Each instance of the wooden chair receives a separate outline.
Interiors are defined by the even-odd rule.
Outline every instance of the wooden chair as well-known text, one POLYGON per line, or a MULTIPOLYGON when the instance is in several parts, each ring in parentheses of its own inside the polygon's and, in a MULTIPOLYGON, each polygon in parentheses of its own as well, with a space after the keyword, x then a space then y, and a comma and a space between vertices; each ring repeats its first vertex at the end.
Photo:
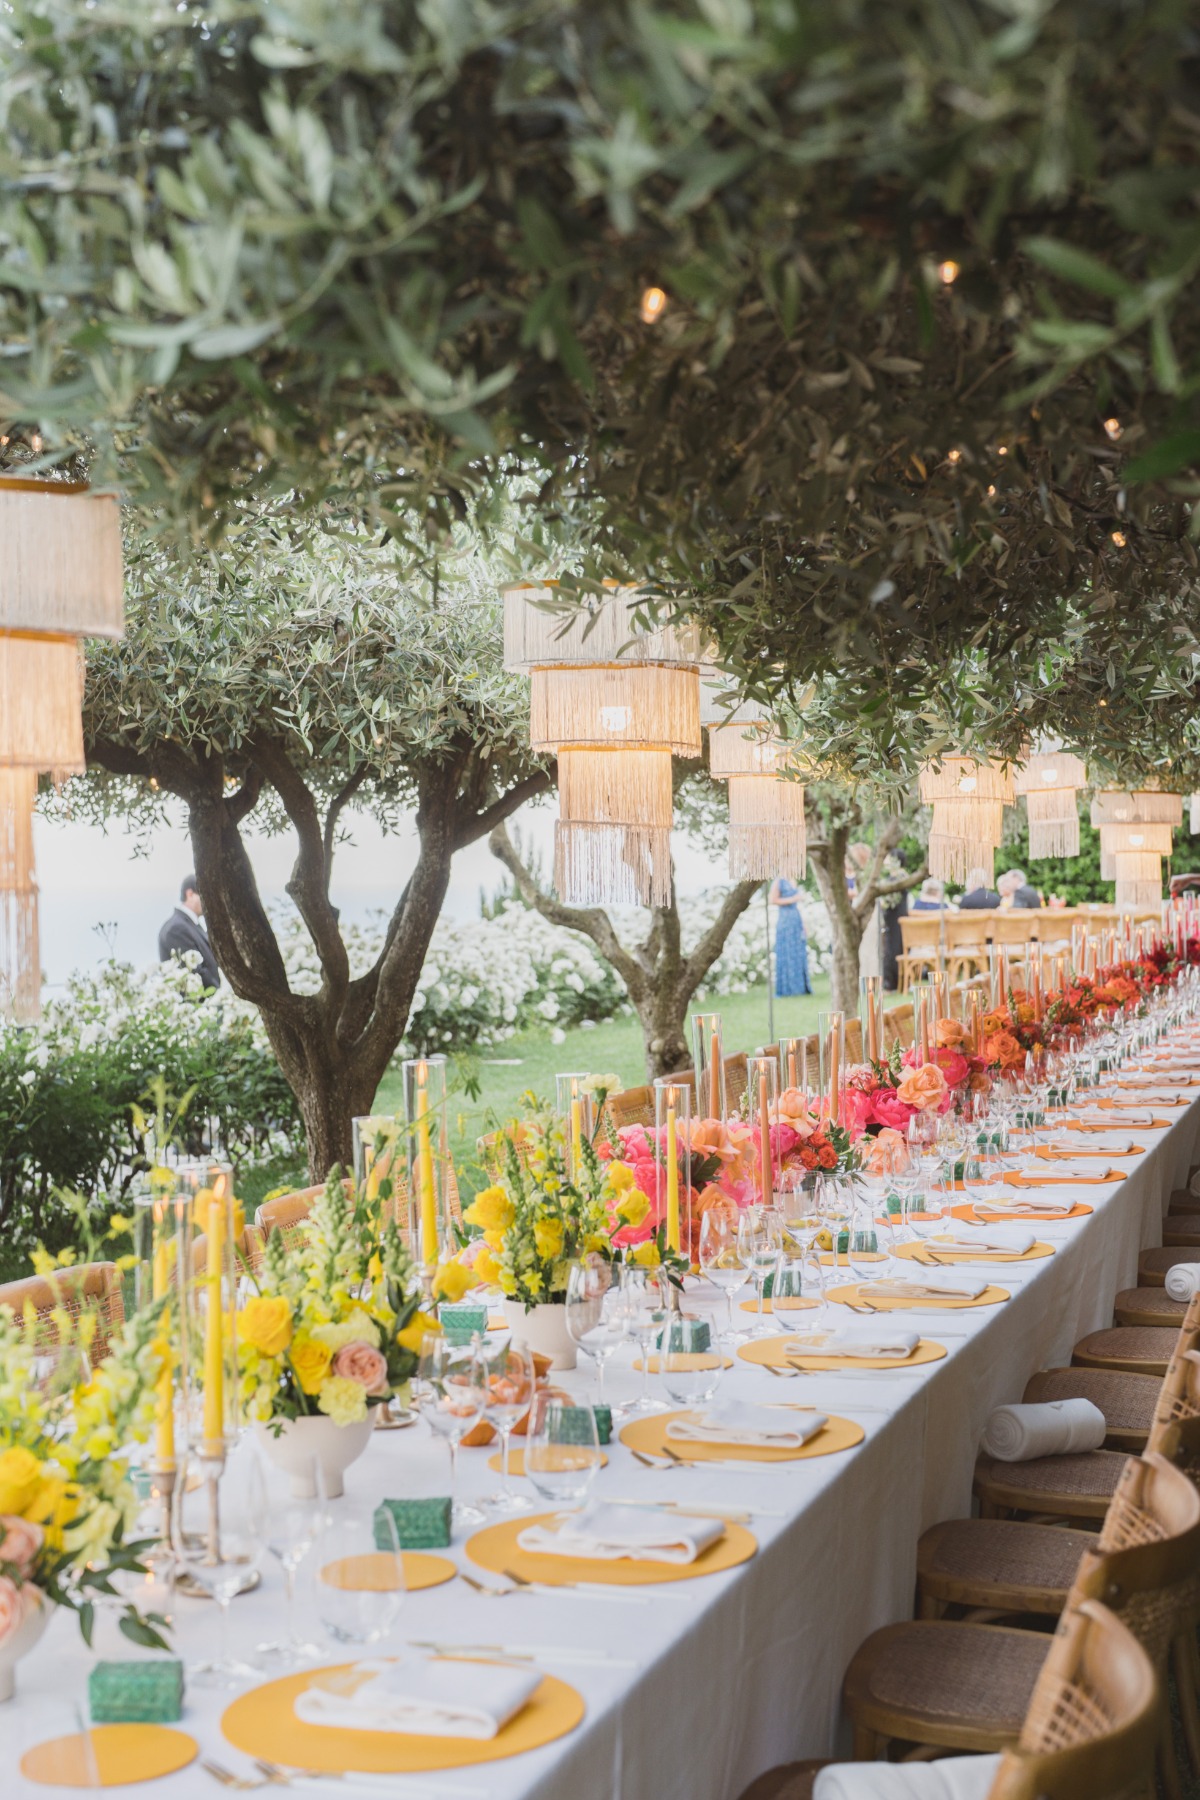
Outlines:
POLYGON ((1141 1251, 1138 1258, 1137 1277, 1139 1287, 1164 1287, 1168 1271, 1178 1263, 1189 1259, 1176 1248, 1168 1247, 1158 1247, 1141 1251))
POLYGON ((897 961, 901 992, 907 992, 913 980, 938 967, 942 937, 942 926, 945 915, 937 913, 910 913, 902 916, 899 921, 903 949, 897 961))
POLYGON ((1114 1317, 1118 1326, 1158 1326, 1173 1325, 1178 1328, 1186 1314, 1187 1302, 1174 1300, 1167 1295, 1165 1287, 1147 1286, 1122 1290, 1115 1296, 1114 1317))
POLYGON ((739 1111, 746 1096, 748 1085, 748 1058, 745 1052, 724 1058, 724 1073, 727 1111, 731 1115, 739 1111))
POLYGON ((915 1040, 915 1012, 912 1002, 905 1002, 884 1010, 884 1034, 885 1048, 889 1049, 897 1043, 904 1049, 910 1048, 915 1040))
POLYGON ((1075 1366, 1093 1369, 1122 1370, 1160 1376, 1165 1374, 1179 1335, 1178 1329, 1164 1326, 1115 1326, 1090 1333, 1075 1346, 1071 1359, 1075 1366))
POLYGON ((655 1121, 654 1089, 650 1084, 634 1088, 629 1088, 611 1096, 608 1103, 610 1119, 615 1130, 636 1124, 653 1126, 655 1121))
POLYGON ((862 1063, 864 1053, 861 1021, 856 1018, 847 1018, 845 1022, 845 1052, 847 1064, 862 1063))
POLYGON ((94 1365, 108 1354, 111 1339, 119 1333, 125 1321, 120 1270, 110 1261, 59 1268, 51 1277, 31 1276, 0 1285, 0 1305, 21 1317, 31 1305, 35 1314, 34 1338, 38 1349, 51 1349, 60 1341, 53 1315, 57 1310, 77 1319, 86 1313, 96 1320, 88 1356, 94 1365))
POLYGON ((952 983, 960 983, 987 970, 989 962, 986 921, 991 916, 988 912, 972 911, 948 914, 945 921, 945 951, 949 977, 952 983))
MULTIPOLYGON (((282 1233, 286 1248, 302 1243, 306 1236, 305 1223, 316 1199, 324 1190, 324 1182, 291 1192, 264 1203, 256 1211, 254 1227, 264 1243, 273 1232, 282 1233)), ((396 1221, 402 1231, 407 1228, 409 1221, 410 1201, 407 1182, 397 1175, 392 1205, 396 1221)), ((454 1166, 450 1162, 447 1173, 447 1202, 450 1215, 454 1220, 461 1220, 461 1203, 454 1166)), ((353 1185, 348 1177, 345 1183, 348 1191, 353 1185)))
MULTIPOLYGON (((854 1730, 856 1760, 873 1760, 886 1745, 902 1744, 968 1752, 1001 1750, 1018 1739, 1048 1653, 1048 1640, 1040 1633, 972 1622, 923 1620, 883 1628, 870 1636, 852 1659, 842 1691, 854 1730)), ((1163 1681, 1175 1636, 1194 1626, 1200 1599, 1200 1489, 1164 1456, 1149 1452, 1126 1463, 1098 1539, 1082 1555, 1067 1601, 1068 1608, 1103 1596, 1141 1644, 1163 1681)), ((1165 1706, 1160 1705, 1160 1766, 1169 1779, 1175 1763, 1165 1706)))

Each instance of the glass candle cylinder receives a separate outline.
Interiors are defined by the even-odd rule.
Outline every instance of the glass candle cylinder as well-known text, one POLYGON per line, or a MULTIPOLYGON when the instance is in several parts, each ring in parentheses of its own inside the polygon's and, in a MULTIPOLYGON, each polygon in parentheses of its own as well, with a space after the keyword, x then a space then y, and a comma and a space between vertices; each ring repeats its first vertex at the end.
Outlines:
POLYGON ((846 1062, 845 1049, 845 1016, 841 1010, 831 1010, 817 1014, 818 1058, 818 1076, 821 1099, 827 1115, 833 1123, 841 1123, 841 1096, 846 1062))
POLYGON ((353 1118, 353 1148, 355 1188, 370 1205, 378 1208, 380 1228, 388 1221, 400 1218, 405 1191, 405 1170, 400 1147, 405 1134, 403 1122, 397 1115, 368 1115, 353 1118))
POLYGON ((677 1252, 686 1250, 690 1256, 690 1233, 686 1233, 684 1221, 690 1215, 691 1165, 691 1085, 666 1078, 655 1079, 655 1129, 658 1154, 655 1163, 656 1213, 659 1220, 665 1222, 667 1246, 677 1252))
POLYGON ((583 1141, 593 1142, 595 1127, 595 1112, 594 1095, 584 1089, 588 1078, 583 1072, 556 1074, 556 1111, 563 1120, 568 1147, 570 1172, 573 1180, 578 1180, 583 1141))
POLYGON ((402 1065, 405 1116, 410 1232, 416 1262, 424 1269, 434 1268, 439 1260, 448 1234, 448 1193, 449 1159, 447 1109, 447 1064, 444 1055, 406 1060, 402 1065))
POLYGON ((692 1020, 694 1064, 698 1117, 724 1120, 726 1116, 726 1094, 721 1017, 719 1013, 696 1013, 692 1020))
POLYGON ((769 1207, 773 1204, 774 1176, 770 1129, 776 1115, 779 1091, 778 1081, 779 1065, 773 1054, 752 1056, 748 1060, 748 1094, 749 1114, 754 1136, 759 1176, 759 1197, 763 1205, 769 1207))
POLYGON ((203 1459, 222 1459, 236 1440, 238 1417, 237 1306, 240 1266, 232 1182, 219 1175, 212 1186, 177 1195, 173 1203, 177 1285, 180 1317, 180 1375, 189 1448, 203 1459))
POLYGON ((178 1229, 173 1192, 165 1186, 165 1170, 152 1169, 146 1191, 135 1195, 133 1203, 134 1250, 138 1259, 135 1274, 135 1301, 139 1312, 153 1305, 161 1308, 153 1342, 163 1361, 157 1380, 152 1468, 162 1474, 174 1472, 176 1465, 176 1393, 179 1368, 178 1343, 179 1336, 177 1271, 179 1262, 178 1229))
POLYGON ((864 1058, 872 1062, 882 1061, 884 1045, 883 995, 881 979, 877 976, 865 976, 860 978, 860 1017, 864 1058))
POLYGON ((811 1083, 816 1071, 810 1067, 807 1039, 800 1037, 787 1037, 779 1039, 779 1063, 782 1088, 798 1090, 808 1098, 811 1083))

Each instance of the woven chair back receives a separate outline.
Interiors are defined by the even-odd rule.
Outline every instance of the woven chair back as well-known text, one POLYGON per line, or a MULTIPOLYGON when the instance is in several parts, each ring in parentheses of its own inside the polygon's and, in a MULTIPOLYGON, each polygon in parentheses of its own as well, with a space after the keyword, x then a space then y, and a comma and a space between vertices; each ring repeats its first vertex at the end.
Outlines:
POLYGON ((640 1087, 626 1089, 610 1097, 608 1104, 610 1120, 615 1130, 634 1125, 653 1126, 655 1111, 653 1086, 645 1085, 640 1087))
POLYGON ((740 1111, 748 1089, 748 1058, 745 1052, 724 1058, 724 1070, 727 1110, 730 1115, 740 1111))
POLYGON ((33 1276, 0 1285, 0 1305, 20 1317, 32 1306, 35 1315, 34 1336, 38 1350, 52 1349, 59 1342, 60 1332, 53 1315, 59 1311, 76 1320, 86 1313, 96 1320, 88 1358, 94 1365, 107 1356, 111 1339, 118 1334, 125 1321, 120 1272, 114 1262, 101 1262, 62 1268, 49 1277, 33 1276))
POLYGON ((1196 1334, 1187 1330, 1185 1326, 1162 1383, 1147 1447, 1163 1455, 1187 1473, 1194 1482, 1200 1482, 1200 1351, 1195 1342, 1196 1334))
POLYGON ((915 1039, 915 1014, 912 1002, 906 1002, 885 1010, 884 1017, 885 1046, 889 1048, 898 1042, 903 1049, 911 1047, 915 1039))
POLYGON ((1063 1615, 1036 1683, 1016 1749, 1005 1753, 988 1794, 988 1800, 1153 1800, 1156 1749, 1160 1730, 1161 1689, 1152 1662, 1128 1628, 1104 1604, 1088 1600, 1063 1615))
POLYGON ((863 1059, 863 1042, 861 1021, 856 1018, 847 1018, 845 1022, 845 1051, 847 1063, 860 1063, 863 1059))
POLYGON ((1067 1604, 1102 1598, 1119 1616, 1163 1674, 1172 1639, 1192 1623, 1200 1610, 1200 1489, 1160 1454, 1149 1452, 1126 1463, 1104 1520, 1095 1549, 1084 1551, 1067 1604))

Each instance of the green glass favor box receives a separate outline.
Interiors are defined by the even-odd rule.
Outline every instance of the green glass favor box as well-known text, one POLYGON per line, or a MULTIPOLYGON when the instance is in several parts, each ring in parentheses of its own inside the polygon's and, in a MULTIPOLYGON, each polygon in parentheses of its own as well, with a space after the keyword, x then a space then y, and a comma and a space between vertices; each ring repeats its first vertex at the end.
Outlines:
POLYGON ((88 1683, 90 1716, 93 1723, 172 1723, 182 1718, 184 1686, 183 1664, 175 1658, 155 1658, 135 1661, 101 1661, 91 1670, 88 1683))

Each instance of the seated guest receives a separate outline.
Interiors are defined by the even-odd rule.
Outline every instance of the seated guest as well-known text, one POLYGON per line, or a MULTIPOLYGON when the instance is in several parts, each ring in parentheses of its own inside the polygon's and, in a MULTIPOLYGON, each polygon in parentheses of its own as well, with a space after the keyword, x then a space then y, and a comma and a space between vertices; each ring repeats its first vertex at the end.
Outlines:
POLYGON ((1042 902, 1039 892, 1028 884, 1025 872, 1018 869, 1011 869, 999 877, 997 885, 1001 898, 1002 905, 1016 909, 1041 909, 1042 902))
POLYGON ((944 884, 935 877, 927 877, 922 884, 919 894, 913 903, 912 910, 918 912, 939 911, 945 908, 944 884))
POLYGON ((1000 906, 1000 894, 989 885, 989 877, 987 871, 982 868, 976 867, 968 872, 965 892, 959 902, 960 910, 994 910, 1000 906))

